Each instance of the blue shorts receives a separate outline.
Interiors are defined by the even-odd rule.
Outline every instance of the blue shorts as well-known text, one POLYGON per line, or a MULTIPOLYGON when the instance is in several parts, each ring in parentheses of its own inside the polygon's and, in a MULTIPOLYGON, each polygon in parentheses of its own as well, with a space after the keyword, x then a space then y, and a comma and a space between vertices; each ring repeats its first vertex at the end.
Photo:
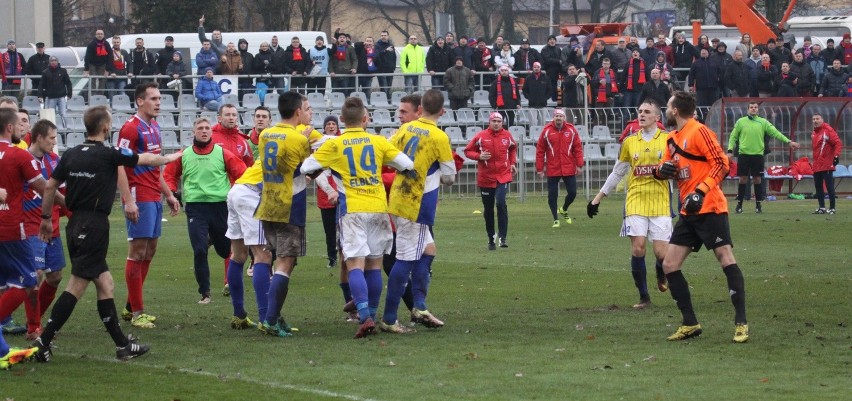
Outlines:
POLYGON ((133 224, 130 220, 126 220, 127 232, 128 241, 139 238, 159 238, 161 235, 161 222, 163 214, 162 202, 141 202, 137 204, 139 211, 139 216, 137 222, 133 224))
POLYGON ((0 242, 0 281, 0 286, 7 286, 19 288, 34 288, 37 284, 36 266, 32 248, 30 244, 27 240, 19 240, 17 241, 4 241, 0 242))
POLYGON ((60 271, 65 267, 66 263, 61 238, 57 236, 48 243, 46 243, 36 236, 31 236, 27 238, 32 248, 36 265, 36 269, 41 270, 47 273, 51 272, 60 271))

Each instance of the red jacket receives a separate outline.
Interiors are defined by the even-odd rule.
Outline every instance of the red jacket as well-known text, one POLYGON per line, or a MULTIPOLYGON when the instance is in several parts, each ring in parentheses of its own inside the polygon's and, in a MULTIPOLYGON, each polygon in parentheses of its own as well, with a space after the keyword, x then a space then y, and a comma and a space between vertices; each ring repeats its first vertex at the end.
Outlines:
POLYGON ((252 152, 244 136, 237 127, 229 129, 224 127, 220 124, 217 124, 212 127, 212 142, 219 145, 242 159, 246 167, 250 167, 254 164, 254 160, 252 152))
POLYGON ((517 144, 509 131, 502 127, 500 131, 494 131, 488 128, 477 133, 467 145, 464 150, 465 155, 470 159, 477 160, 477 185, 482 188, 496 188, 498 184, 508 183, 512 181, 512 168, 517 162, 517 144), (480 160, 481 153, 486 151, 491 154, 490 160, 480 160))
MULTIPOLYGON (((330 203, 327 195, 325 191, 320 188, 319 185, 316 185, 316 191, 317 204, 318 208, 323 209, 332 209, 336 207, 336 205, 330 203)), ((335 182, 332 176, 328 176, 327 179, 330 186, 335 190, 337 190, 335 182)), ((317 177, 318 179, 322 179, 322 177, 317 177)))
MULTIPOLYGON (((624 139, 630 135, 637 132, 641 129, 639 125, 638 119, 635 119, 628 122, 621 135, 618 139, 618 143, 623 143, 624 139)), ((665 126, 659 121, 657 121, 657 127, 662 130, 666 130, 665 126)))
POLYGON ((567 176, 577 175, 577 168, 584 166, 583 146, 579 134, 572 124, 564 123, 561 130, 557 129, 552 122, 545 126, 536 145, 536 172, 544 171, 548 177, 567 176))
POLYGON ((812 135, 813 157, 813 172, 830 171, 836 170, 833 161, 834 157, 839 157, 842 149, 842 145, 838 136, 835 130, 824 122, 821 126, 814 129, 812 135))

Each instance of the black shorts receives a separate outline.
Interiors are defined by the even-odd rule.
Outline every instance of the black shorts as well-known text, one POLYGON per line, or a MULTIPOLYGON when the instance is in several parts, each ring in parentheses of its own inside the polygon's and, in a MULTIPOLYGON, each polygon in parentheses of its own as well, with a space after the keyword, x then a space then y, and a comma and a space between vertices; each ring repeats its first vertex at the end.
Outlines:
POLYGON ((68 251, 72 269, 72 274, 81 278, 90 280, 98 278, 102 273, 108 271, 106 260, 107 253, 109 246, 109 226, 108 215, 96 212, 75 211, 66 226, 66 238, 68 251))
POLYGON ((762 177, 764 169, 764 155, 741 155, 738 156, 737 163, 737 173, 738 177, 762 177))
POLYGON ((690 215, 680 215, 678 220, 675 225, 669 243, 675 245, 679 245, 692 248, 693 252, 700 250, 702 244, 709 250, 726 245, 733 246, 730 233, 727 214, 723 214, 707 213, 708 214, 690 215))

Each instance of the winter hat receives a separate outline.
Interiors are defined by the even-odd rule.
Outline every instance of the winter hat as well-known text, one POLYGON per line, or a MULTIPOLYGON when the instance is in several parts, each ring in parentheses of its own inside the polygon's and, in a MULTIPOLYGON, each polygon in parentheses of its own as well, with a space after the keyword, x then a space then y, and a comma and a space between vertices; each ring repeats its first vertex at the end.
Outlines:
POLYGON ((579 40, 576 35, 572 35, 569 39, 569 43, 571 42, 575 42, 579 43, 579 40))
POLYGON ((852 38, 852 34, 851 36, 850 33, 846 33, 843 35, 843 39, 850 39, 852 38))
POLYGON ((555 118, 557 116, 561 116, 564 118, 566 115, 564 110, 560 108, 556 108, 553 113, 553 117, 555 118))
POLYGON ((323 123, 323 127, 329 122, 334 122, 339 128, 339 123, 338 118, 334 115, 330 115, 325 118, 323 123))
POLYGON ((554 39, 556 39, 555 35, 549 35, 547 39, 548 41, 552 39, 556 40, 554 39))
POLYGON ((180 51, 176 51, 172 54, 175 55, 179 56, 182 60, 182 53, 180 51))
POLYGON ((489 121, 492 120, 498 120, 503 121, 503 115, 498 112, 492 112, 489 117, 489 121))
POLYGON ((322 36, 318 36, 315 38, 315 42, 317 40, 321 40, 325 41, 323 37, 322 36))

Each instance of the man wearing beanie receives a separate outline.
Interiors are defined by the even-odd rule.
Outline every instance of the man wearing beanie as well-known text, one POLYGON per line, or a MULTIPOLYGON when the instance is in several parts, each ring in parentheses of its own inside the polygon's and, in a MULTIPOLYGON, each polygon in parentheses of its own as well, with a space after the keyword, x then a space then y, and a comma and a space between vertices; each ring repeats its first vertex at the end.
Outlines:
MULTIPOLYGON (((241 38, 238 41, 238 49, 243 67, 242 74, 247 75, 253 73, 253 68, 254 57, 248 50, 248 43, 246 39, 241 38)), ((241 103, 245 93, 253 92, 252 79, 240 77, 238 80, 238 95, 241 103)))
MULTIPOLYGON (((556 88, 559 74, 562 68, 562 52, 560 48, 556 46, 556 38, 554 35, 550 35, 547 41, 547 45, 543 47, 540 53, 542 60, 542 67, 550 81, 551 88, 556 88)), ((550 98, 555 101, 557 96, 557 91, 553 89, 550 98)))
POLYGON ((547 177, 548 199, 548 204, 553 217, 553 229, 560 226, 559 214, 566 224, 572 224, 572 220, 568 213, 568 208, 576 197, 577 193, 576 175, 580 173, 584 163, 583 148, 579 134, 573 124, 567 122, 565 110, 558 108, 553 112, 553 121, 545 126, 536 144, 535 168, 539 177, 547 177), (564 185, 568 193, 564 200, 562 207, 557 208, 560 181, 564 185))
MULTIPOLYGON (((165 36, 164 47, 156 52, 155 56, 157 72, 162 75, 166 75, 166 70, 169 64, 173 61, 173 56, 175 51, 173 36, 165 36)), ((172 78, 164 78, 159 80, 161 90, 167 89, 166 85, 172 78)))

